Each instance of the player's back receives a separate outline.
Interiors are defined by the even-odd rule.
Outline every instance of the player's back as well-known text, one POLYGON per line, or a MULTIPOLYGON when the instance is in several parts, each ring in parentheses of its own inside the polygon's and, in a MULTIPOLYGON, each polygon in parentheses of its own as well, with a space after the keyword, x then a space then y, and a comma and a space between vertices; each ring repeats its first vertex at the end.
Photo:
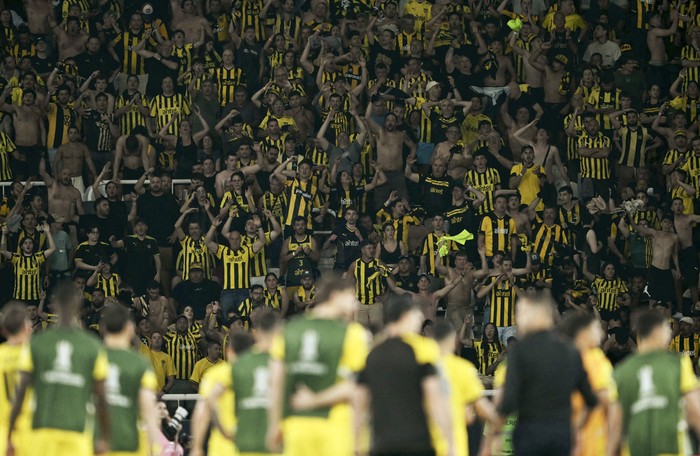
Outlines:
MULTIPOLYGON (((16 388, 19 382, 18 362, 23 345, 13 345, 6 343, 0 345, 0 390, 5 393, 0 395, 0 455, 5 454, 6 450, 8 429, 6 428, 9 421, 16 388)), ((13 439, 16 450, 19 455, 23 454, 22 440, 27 437, 31 424, 31 394, 28 390, 23 402, 22 409, 16 423, 13 439)))
MULTIPOLYGON (((231 386, 231 365, 228 361, 224 363, 218 363, 206 372, 203 377, 199 390, 199 395, 203 398, 209 398, 217 385, 224 387, 224 392, 216 401, 218 421, 221 427, 226 430, 234 429, 237 424, 237 420, 234 411, 234 396, 231 386)), ((213 426, 210 435, 208 443, 208 454, 220 454, 233 455, 238 454, 236 447, 232 441, 224 436, 218 428, 218 426, 213 426)))
POLYGON ((155 391, 157 383, 154 375, 145 359, 137 353, 126 350, 107 348, 108 372, 105 388, 106 397, 110 413, 111 436, 110 447, 111 451, 128 454, 130 453, 137 454, 140 438, 138 425, 140 417, 139 395, 142 388, 155 391))
POLYGON ((92 402, 94 380, 103 380, 106 375, 106 358, 97 338, 80 329, 56 327, 36 335, 31 341, 28 354, 21 357, 19 369, 32 374, 36 400, 33 422, 33 429, 44 428, 81 433, 85 431, 88 416, 87 405, 92 402))

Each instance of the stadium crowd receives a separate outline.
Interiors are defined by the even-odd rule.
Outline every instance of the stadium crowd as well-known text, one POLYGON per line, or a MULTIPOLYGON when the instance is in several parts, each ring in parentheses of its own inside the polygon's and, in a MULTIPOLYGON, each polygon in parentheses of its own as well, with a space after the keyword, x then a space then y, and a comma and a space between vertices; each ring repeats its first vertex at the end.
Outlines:
MULTIPOLYGON (((274 341, 275 315, 286 321, 285 342, 306 347, 312 359, 320 341, 298 336, 305 316, 353 320, 378 337, 410 328, 411 302, 420 307, 421 335, 455 341, 451 352, 476 365, 469 403, 478 400, 481 386, 502 388, 508 354, 525 334, 516 320, 519 303, 546 292, 557 309, 553 323, 590 314, 601 330, 595 356, 582 358, 592 380, 613 374, 590 365, 617 365, 647 345, 635 343, 657 329, 647 314, 641 337, 634 324, 634 312, 651 308, 665 317, 672 331, 667 350, 682 354, 697 369, 700 347, 699 245, 700 241, 700 13, 694 0, 356 0, 242 0, 172 1, 5 0, 0 7, 0 179, 3 197, 0 207, 0 305, 27 307, 34 339, 60 325, 65 281, 82 294, 77 313, 81 326, 119 344, 130 327, 111 307, 127 307, 136 323, 132 348, 145 356, 148 383, 157 394, 197 392, 223 402, 221 386, 205 378, 231 374, 219 368, 253 343, 239 334, 253 333, 273 361, 285 360, 285 347, 274 341), (356 310, 336 303, 348 282, 353 286, 356 310), (317 289, 316 282, 334 272, 339 290, 317 289)), ((381 362, 363 369, 363 351, 342 355, 341 364, 376 394, 381 362)), ((296 403, 302 408, 328 407, 327 398, 304 391, 296 403)), ((362 340, 356 325, 349 324, 346 343, 362 340)), ((494 410, 481 403, 480 415, 497 424, 494 410)), ((588 322, 565 325, 574 339, 588 322)), ((210 403, 194 410, 202 418, 214 409, 210 403)), ((273 409, 270 426, 284 413, 273 409)), ((324 382, 307 384, 318 394, 324 382)), ((393 346, 376 356, 391 358, 393 346)), ((504 404, 517 402, 506 390, 504 404)))

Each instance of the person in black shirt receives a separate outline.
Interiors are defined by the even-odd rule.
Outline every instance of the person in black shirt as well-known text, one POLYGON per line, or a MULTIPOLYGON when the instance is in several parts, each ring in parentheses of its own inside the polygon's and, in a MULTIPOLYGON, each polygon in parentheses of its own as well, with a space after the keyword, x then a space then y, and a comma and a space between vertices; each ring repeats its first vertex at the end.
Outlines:
POLYGON ((173 300, 175 301, 178 314, 182 313, 185 307, 191 306, 194 313, 194 321, 204 320, 206 313, 206 307, 208 304, 218 300, 221 292, 220 287, 215 281, 206 279, 201 264, 197 263, 193 263, 190 267, 190 272, 187 280, 179 283, 173 290, 173 300))
POLYGON ((443 214, 450 208, 452 197, 452 179, 446 174, 447 166, 445 162, 441 159, 436 159, 432 165, 432 173, 427 175, 416 173, 412 171, 412 167, 416 162, 416 157, 409 157, 405 169, 405 177, 409 180, 419 185, 423 192, 422 205, 426 212, 426 218, 431 218, 438 214, 443 214))
POLYGON ((150 177, 150 191, 140 196, 136 202, 137 206, 137 215, 148 225, 150 234, 158 243, 161 261, 161 282, 165 289, 166 296, 169 296, 170 286, 173 264, 173 254, 171 240, 174 225, 179 216, 179 205, 174 195, 165 192, 163 187, 162 174, 157 173, 150 177))
POLYGON ((126 253, 126 261, 127 267, 123 269, 123 273, 126 280, 132 287, 136 295, 140 296, 145 294, 147 285, 152 281, 160 282, 160 268, 161 270, 159 251, 158 245, 155 239, 147 235, 148 226, 144 220, 138 219, 134 228, 134 234, 126 237, 122 240, 118 240, 113 236, 109 238, 113 248, 123 248, 126 253))
POLYGON ((418 293, 418 282, 419 276, 413 272, 413 267, 409 256, 406 255, 399 258, 398 267, 392 272, 397 287, 409 292, 418 293))
POLYGON ((365 409, 369 406, 371 416, 372 444, 371 454, 376 456, 393 455, 435 455, 429 427, 429 420, 436 424, 446 438, 449 450, 447 454, 453 454, 452 426, 440 375, 437 366, 440 361, 440 351, 436 342, 418 335, 425 317, 417 303, 407 296, 393 296, 385 305, 386 331, 388 338, 372 350, 368 356, 365 368, 360 374, 358 382, 360 387, 359 416, 364 416, 365 409))
POLYGON ((345 224, 338 223, 335 227, 332 234, 325 243, 322 250, 325 250, 331 243, 335 243, 337 247, 337 251, 334 266, 334 270, 341 271, 347 271, 351 263, 360 257, 360 250, 359 245, 363 238, 356 224, 358 217, 357 210, 353 207, 348 207, 345 211, 345 224))
POLYGON ((576 389, 581 393, 587 406, 592 409, 598 402, 591 388, 579 354, 573 345, 565 342, 553 332, 555 307, 549 296, 541 295, 532 297, 520 298, 515 310, 519 336, 517 345, 509 354, 503 397, 497 411, 504 419, 515 412, 519 417, 513 436, 515 453, 526 455, 570 455, 572 445, 571 438, 571 395, 576 389))
MULTIPOLYGON (((391 27, 392 26, 386 26, 380 33, 378 39, 370 48, 370 61, 376 63, 384 63, 389 69, 389 77, 391 78, 398 73, 401 61, 400 52, 394 48, 395 34, 391 27)), ((371 41, 374 34, 370 34, 369 37, 371 41)), ((371 76, 376 77, 373 73, 371 76)))
POLYGON ((146 93, 149 98, 154 97, 161 93, 161 86, 162 82, 166 77, 170 77, 173 81, 177 81, 180 65, 177 58, 173 57, 173 46, 171 41, 165 41, 160 44, 159 48, 159 52, 154 52, 144 49, 145 45, 149 40, 152 31, 148 31, 144 33, 144 39, 140 40, 135 49, 138 54, 146 59, 146 71, 149 77, 146 89, 146 93))

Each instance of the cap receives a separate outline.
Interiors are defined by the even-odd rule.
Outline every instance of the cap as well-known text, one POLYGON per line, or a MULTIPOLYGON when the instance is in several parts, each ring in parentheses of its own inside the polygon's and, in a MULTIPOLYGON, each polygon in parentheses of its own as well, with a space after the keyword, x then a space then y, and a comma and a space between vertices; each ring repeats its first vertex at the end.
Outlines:
POLYGON ((565 55, 561 54, 557 54, 554 58, 553 60, 558 62, 565 66, 568 65, 569 61, 569 60, 565 55))
POLYGON ((426 92, 430 91, 433 88, 439 85, 440 84, 436 81, 431 81, 427 83, 426 88, 426 92))
POLYGON ((367 246, 373 245, 373 243, 367 239, 364 239, 360 242, 359 247, 362 248, 363 248, 367 246))
POLYGON ((154 10, 152 5, 148 3, 144 4, 141 10, 142 14, 147 15, 147 16, 153 14, 154 10))
POLYGON ((683 314, 680 312, 675 312, 677 313, 673 314, 672 318, 676 320, 681 320, 679 319, 683 318, 683 314))
POLYGON ((410 256, 406 255, 403 255, 399 257, 398 261, 400 261, 405 260, 410 261, 410 256))
POLYGON ((202 270, 204 269, 202 264, 198 262, 194 262, 190 264, 189 270, 191 271, 197 269, 202 270))
POLYGON ((46 39, 42 36, 38 36, 35 40, 36 45, 37 44, 41 42, 44 43, 46 43, 46 39))
POLYGON ((678 137, 680 136, 688 138, 687 137, 687 132, 684 130, 676 130, 674 133, 674 137, 678 137))
POLYGON ((186 316, 187 315, 181 314, 180 314, 175 318, 175 322, 181 318, 186 318, 184 319, 188 320, 186 316))
POLYGON ((692 325, 694 324, 694 322, 692 318, 687 316, 683 317, 678 321, 681 323, 686 323, 692 325))
POLYGON ((541 261, 539 256, 537 253, 533 253, 530 255, 531 263, 534 264, 539 264, 541 261))
POLYGON ((305 270, 301 275, 302 278, 311 277, 313 277, 312 274, 309 270, 305 270))

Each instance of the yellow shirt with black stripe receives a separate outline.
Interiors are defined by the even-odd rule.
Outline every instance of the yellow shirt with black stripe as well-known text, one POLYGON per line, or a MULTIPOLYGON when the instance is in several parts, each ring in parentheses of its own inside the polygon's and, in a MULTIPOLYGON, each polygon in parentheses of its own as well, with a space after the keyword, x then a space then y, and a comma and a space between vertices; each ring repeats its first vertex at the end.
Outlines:
POLYGON ((156 118, 156 127, 158 131, 167 125, 172 116, 178 116, 178 120, 174 121, 167 130, 165 134, 179 136, 179 121, 191 114, 190 106, 189 102, 184 95, 178 93, 171 96, 167 96, 160 94, 153 98, 150 102, 150 117, 156 118))
POLYGON ((215 256, 222 261, 224 273, 222 288, 223 290, 242 289, 250 289, 250 264, 254 254, 251 246, 241 246, 236 252, 227 246, 219 245, 215 256))
POLYGON ((483 235, 487 257, 491 257, 496 253, 500 251, 506 252, 510 252, 510 240, 511 236, 517 235, 517 228, 515 220, 506 214, 502 217, 498 217, 495 213, 492 212, 484 216, 480 226, 479 233, 483 235))
POLYGON ((628 291, 627 285, 621 278, 617 277, 612 280, 608 280, 602 277, 597 276, 591 285, 592 290, 597 294, 597 308, 600 310, 604 310, 612 312, 618 309, 619 305, 617 301, 618 296, 628 291))
POLYGON ((484 389, 476 369, 473 364, 453 354, 447 354, 443 359, 443 366, 450 393, 449 400, 453 425, 452 430, 455 450, 454 455, 468 455, 468 448, 467 423, 466 408, 480 398, 484 389))
POLYGON ((0 181, 7 182, 12 181, 13 177, 11 166, 12 155, 16 148, 16 147, 12 140, 4 132, 0 132, 0 181))
POLYGON ((500 174, 495 168, 486 168, 486 170, 482 173, 475 169, 467 172, 464 179, 464 186, 465 188, 470 186, 484 194, 486 198, 477 210, 477 214, 482 214, 487 213, 493 210, 494 198, 494 193, 499 185, 501 184, 500 178, 500 174))
POLYGON ((136 34, 127 30, 116 36, 112 42, 115 51, 121 61, 121 72, 127 75, 141 75, 145 74, 145 59, 136 52, 135 49, 139 42, 142 40, 143 32, 136 34))
MULTIPOLYGON (((614 89, 614 91, 606 91, 599 87, 594 87, 592 90, 587 102, 593 109, 610 110, 619 110, 621 105, 620 102, 621 89, 614 89)), ((596 116, 602 131, 611 131, 613 128, 608 114, 599 113, 596 116)))
MULTIPOLYGON (((587 178, 601 180, 610 179, 610 169, 608 157, 590 157, 580 156, 580 174, 581 178, 587 178)), ((610 149, 611 143, 609 138, 598 131, 597 137, 590 137, 587 133, 578 138, 578 145, 579 149, 584 148, 605 148, 610 149)))
MULTIPOLYGON (((10 414, 13 404, 16 389, 19 383, 20 375, 18 367, 20 354, 23 349, 22 345, 3 343, 0 347, 0 399, 0 455, 5 453, 7 445, 8 424, 10 420, 10 414)), ((32 396, 30 388, 25 395, 21 409, 14 428, 13 441, 17 454, 30 454, 32 417, 32 396)))
POLYGON ((172 358, 175 368, 177 380, 189 380, 191 374, 195 365, 200 358, 198 346, 198 341, 202 336, 200 332, 181 334, 175 331, 170 331, 163 335, 164 345, 165 350, 172 358))

